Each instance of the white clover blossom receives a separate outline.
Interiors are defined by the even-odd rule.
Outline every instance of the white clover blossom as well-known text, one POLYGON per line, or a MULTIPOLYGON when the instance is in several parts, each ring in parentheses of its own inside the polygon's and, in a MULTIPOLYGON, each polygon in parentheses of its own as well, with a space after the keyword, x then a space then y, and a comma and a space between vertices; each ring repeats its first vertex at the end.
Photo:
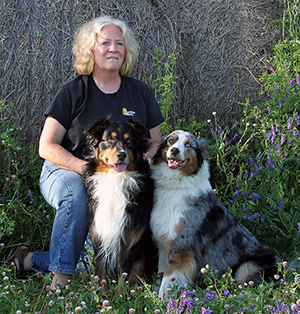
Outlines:
POLYGON ((214 111, 213 113, 212 111, 212 115, 216 116, 214 115, 218 114, 214 111))

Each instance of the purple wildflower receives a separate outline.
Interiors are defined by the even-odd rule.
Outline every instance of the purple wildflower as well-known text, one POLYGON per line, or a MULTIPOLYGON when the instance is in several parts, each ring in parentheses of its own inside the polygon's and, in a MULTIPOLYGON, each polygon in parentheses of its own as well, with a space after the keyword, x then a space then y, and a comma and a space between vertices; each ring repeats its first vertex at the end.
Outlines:
POLYGON ((219 137, 222 133, 223 131, 220 127, 218 130, 218 133, 217 133, 219 137))
POLYGON ((295 114, 296 128, 300 123, 300 116, 298 112, 296 112, 295 114))
POLYGON ((225 296, 229 294, 229 290, 225 289, 223 293, 225 296))
POLYGON ((33 199, 32 194, 30 190, 28 190, 28 194, 30 198, 31 202, 33 202, 33 199))
POLYGON ((255 163, 254 166, 256 170, 256 173, 259 174, 260 174, 260 170, 258 165, 255 163))
POLYGON ((235 133, 233 137, 229 142, 229 144, 230 144, 236 140, 238 136, 238 133, 235 133))
POLYGON ((300 223, 298 223, 298 230, 300 233, 300 223))
POLYGON ((272 109, 268 108, 268 114, 271 114, 271 110, 272 109))
POLYGON ((217 136, 215 134, 213 128, 211 128, 211 132, 214 138, 215 137, 217 136))
POLYGON ((278 84, 274 83, 274 88, 276 92, 277 90, 277 85, 278 84))
POLYGON ((247 170, 245 170, 245 176, 246 182, 248 182, 249 174, 247 170))
POLYGON ((279 98, 279 109, 283 108, 282 107, 282 100, 280 96, 279 98))
POLYGON ((245 191, 242 193, 242 197, 243 196, 247 195, 247 191, 245 191))
POLYGON ((280 145, 282 145, 285 141, 285 135, 286 134, 282 133, 281 138, 280 145))
POLYGON ((287 129, 290 129, 292 124, 292 118, 290 117, 289 116, 287 129))
POLYGON ((229 141, 227 135, 225 138, 225 146, 228 146, 229 141))
POLYGON ((258 200, 258 199, 262 199, 261 198, 257 193, 253 192, 253 193, 250 197, 250 198, 258 200))
POLYGON ((270 98, 271 98, 270 94, 268 93, 267 92, 267 97, 270 98))
POLYGON ((261 219, 261 221, 264 225, 265 220, 265 216, 263 215, 261 219))
POLYGON ((298 73, 297 78, 297 83, 300 88, 300 75, 298 73))
POLYGON ((180 300, 180 304, 178 308, 177 313, 183 313, 184 308, 186 307, 186 309, 185 313, 191 313, 192 308, 196 305, 193 300, 192 296, 195 296, 196 291, 194 290, 192 291, 182 291, 181 299, 180 300))
POLYGON ((251 165, 252 167, 253 165, 253 159, 252 156, 249 160, 249 162, 251 165))
POLYGON ((294 131, 293 134, 297 136, 300 135, 300 132, 296 131, 294 131))
POLYGON ((260 215, 259 213, 256 213, 250 216, 245 216, 242 218, 250 220, 257 219, 261 216, 260 215))
POLYGON ((212 291, 212 293, 206 293, 205 296, 208 300, 212 300, 216 301, 216 298, 213 293, 215 291, 212 291))
POLYGON ((248 211, 248 206, 244 207, 243 208, 244 213, 247 213, 248 211))
POLYGON ((214 312, 210 309, 211 308, 206 309, 203 307, 201 309, 201 314, 210 314, 214 312))
POLYGON ((277 307, 280 312, 284 309, 283 305, 282 304, 278 299, 277 302, 277 307))
POLYGON ((294 83, 293 79, 290 79, 290 83, 292 90, 294 87, 294 83))
POLYGON ((289 98, 289 94, 290 96, 289 92, 287 95, 286 93, 286 98, 289 98))
POLYGON ((275 148, 275 150, 278 150, 280 147, 280 143, 278 143, 275 148))
POLYGON ((284 203, 282 199, 279 200, 279 204, 278 211, 280 211, 281 210, 284 203))
POLYGON ((167 311, 166 314, 172 314, 174 313, 172 309, 176 309, 176 304, 175 300, 171 299, 168 301, 167 307, 167 311))

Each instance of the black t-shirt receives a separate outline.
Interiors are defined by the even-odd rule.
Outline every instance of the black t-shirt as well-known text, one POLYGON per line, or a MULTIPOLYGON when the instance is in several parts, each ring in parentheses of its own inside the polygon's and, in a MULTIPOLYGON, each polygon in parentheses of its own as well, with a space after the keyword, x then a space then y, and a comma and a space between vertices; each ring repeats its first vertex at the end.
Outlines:
POLYGON ((83 132, 85 127, 91 123, 107 116, 111 114, 111 121, 118 122, 127 122, 129 118, 137 120, 149 130, 161 124, 164 120, 158 104, 149 85, 133 78, 125 77, 121 77, 121 85, 118 91, 112 94, 105 94, 97 87, 91 75, 81 75, 60 87, 53 101, 45 112, 45 117, 50 116, 57 120, 67 131, 61 145, 67 150, 77 157, 82 158, 84 155, 84 149, 86 146, 86 141, 83 132))

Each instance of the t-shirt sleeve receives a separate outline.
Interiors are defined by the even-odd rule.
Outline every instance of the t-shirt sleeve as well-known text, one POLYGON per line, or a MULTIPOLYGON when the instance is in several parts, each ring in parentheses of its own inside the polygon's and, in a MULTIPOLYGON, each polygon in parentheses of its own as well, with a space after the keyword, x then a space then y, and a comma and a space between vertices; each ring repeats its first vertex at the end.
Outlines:
POLYGON ((53 117, 55 119, 67 130, 70 128, 75 110, 76 110, 76 102, 74 93, 66 86, 62 86, 58 91, 52 102, 46 109, 45 113, 44 113, 46 117, 49 116, 53 117))
POLYGON ((150 129, 151 129, 161 124, 165 120, 162 114, 158 103, 150 86, 148 85, 147 84, 149 96, 149 100, 148 103, 149 105, 147 109, 147 128, 150 129))

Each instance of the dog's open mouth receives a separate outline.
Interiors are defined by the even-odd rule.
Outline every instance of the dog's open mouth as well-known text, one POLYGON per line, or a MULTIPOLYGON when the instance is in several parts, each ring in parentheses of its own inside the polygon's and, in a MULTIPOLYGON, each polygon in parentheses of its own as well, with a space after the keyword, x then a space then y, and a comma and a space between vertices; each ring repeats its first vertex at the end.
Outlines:
POLYGON ((169 168, 171 168, 176 169, 176 168, 184 166, 189 160, 188 159, 181 161, 182 160, 178 160, 174 158, 167 158, 167 163, 169 168))
POLYGON ((116 171, 120 172, 124 172, 126 170, 127 166, 127 164, 123 163, 113 163, 108 159, 107 158, 107 162, 109 166, 113 167, 116 171))

